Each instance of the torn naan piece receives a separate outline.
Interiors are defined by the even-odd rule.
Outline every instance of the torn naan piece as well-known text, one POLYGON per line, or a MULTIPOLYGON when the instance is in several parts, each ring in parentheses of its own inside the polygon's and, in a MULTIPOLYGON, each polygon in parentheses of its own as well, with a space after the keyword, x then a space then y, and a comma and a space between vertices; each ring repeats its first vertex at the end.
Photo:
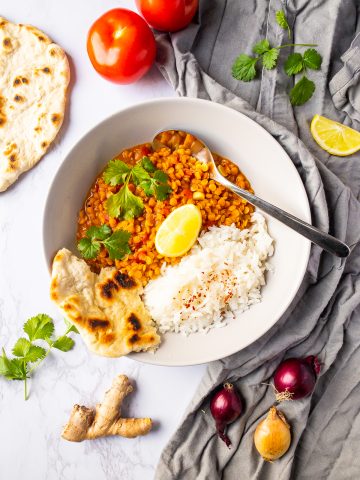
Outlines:
POLYGON ((152 320, 141 299, 142 287, 128 276, 123 274, 114 267, 103 268, 99 275, 92 272, 85 261, 78 258, 65 248, 56 253, 53 263, 50 293, 51 298, 60 308, 67 319, 77 327, 85 343, 92 352, 103 356, 114 357, 122 356, 134 351, 154 350, 160 344, 160 337, 157 333, 152 320))
POLYGON ((42 157, 56 136, 63 122, 66 100, 66 94, 70 76, 70 71, 67 58, 63 50, 49 39, 44 33, 32 26, 12 23, 0 17, 0 192, 4 191, 17 180, 20 175, 34 166, 42 157))

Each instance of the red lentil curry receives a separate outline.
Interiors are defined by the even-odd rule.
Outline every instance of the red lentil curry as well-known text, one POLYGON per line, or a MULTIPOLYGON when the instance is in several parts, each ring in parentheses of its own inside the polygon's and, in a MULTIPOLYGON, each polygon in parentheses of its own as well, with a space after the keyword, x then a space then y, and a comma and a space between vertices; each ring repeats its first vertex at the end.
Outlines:
MULTIPOLYGON (((130 233, 129 246, 132 252, 121 259, 112 259, 104 246, 100 248, 96 258, 86 260, 94 271, 99 271, 102 267, 115 266, 144 285, 151 279, 159 275, 162 263, 173 264, 179 262, 181 258, 170 258, 160 255, 155 248, 154 242, 156 233, 161 224, 172 211, 182 205, 192 203, 199 207, 202 217, 202 231, 213 225, 217 226, 234 224, 239 230, 249 226, 254 207, 211 179, 209 173, 209 166, 198 161, 191 155, 191 146, 195 139, 192 135, 180 133, 180 135, 164 135, 160 140, 166 147, 154 152, 150 144, 139 145, 122 151, 116 158, 131 167, 141 160, 144 156, 149 159, 156 168, 167 174, 167 184, 172 188, 166 200, 159 200, 153 195, 147 196, 142 188, 130 181, 128 185, 129 190, 142 200, 143 209, 138 217, 127 219, 110 217, 106 204, 108 198, 120 191, 121 185, 111 185, 105 182, 103 172, 97 177, 78 215, 77 241, 84 238, 88 229, 93 226, 108 225, 113 231, 124 230, 130 233)), ((252 192, 250 183, 238 167, 229 160, 214 153, 214 157, 220 171, 225 177, 239 186, 252 192)))

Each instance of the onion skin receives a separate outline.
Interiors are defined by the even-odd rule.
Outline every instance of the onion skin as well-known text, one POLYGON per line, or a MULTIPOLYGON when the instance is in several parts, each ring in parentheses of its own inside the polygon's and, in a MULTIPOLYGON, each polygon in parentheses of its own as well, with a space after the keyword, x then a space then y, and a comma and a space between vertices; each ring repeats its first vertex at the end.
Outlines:
POLYGON ((219 436, 230 449, 231 445, 231 441, 225 432, 226 426, 236 420, 240 415, 242 411, 242 403, 239 395, 234 386, 230 383, 225 383, 222 389, 215 393, 210 403, 210 411, 216 423, 217 432, 219 436))
POLYGON ((257 450, 266 461, 272 461, 276 460, 284 455, 290 447, 291 439, 290 427, 286 420, 285 416, 279 411, 275 407, 271 407, 266 418, 257 425, 254 435, 254 442, 257 450))
POLYGON ((274 384, 276 391, 280 393, 287 392, 292 400, 304 398, 313 391, 316 383, 317 375, 321 369, 317 357, 311 356, 304 359, 292 358, 286 360, 281 363, 276 370, 274 376, 274 384))

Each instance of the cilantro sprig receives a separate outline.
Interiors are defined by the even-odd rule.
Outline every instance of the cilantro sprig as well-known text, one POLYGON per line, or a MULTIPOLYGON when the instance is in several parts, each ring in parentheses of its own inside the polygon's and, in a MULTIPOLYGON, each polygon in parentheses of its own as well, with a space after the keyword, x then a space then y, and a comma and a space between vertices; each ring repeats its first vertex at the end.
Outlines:
POLYGON ((28 399, 27 380, 35 369, 42 363, 49 354, 53 348, 66 352, 72 349, 75 342, 69 335, 71 332, 75 333, 79 333, 75 326, 65 319, 66 331, 58 337, 54 337, 54 324, 52 319, 46 314, 39 314, 27 320, 23 326, 23 330, 27 337, 20 337, 15 344, 12 350, 13 358, 9 358, 6 353, 4 348, 2 348, 2 354, 0 357, 0 375, 10 380, 19 380, 24 381, 24 395, 26 401, 28 399), (45 347, 37 344, 38 341, 42 341, 45 347))
POLYGON ((124 230, 118 230, 112 233, 112 229, 107 225, 103 225, 101 226, 93 226, 88 229, 85 236, 78 243, 78 248, 83 258, 88 259, 96 258, 100 251, 101 245, 103 245, 107 250, 111 259, 121 259, 127 254, 132 253, 128 243, 131 235, 130 233, 124 230))
POLYGON ((162 201, 166 199, 171 192, 171 188, 168 182, 168 177, 166 173, 161 170, 158 170, 148 157, 144 156, 134 167, 131 167, 120 160, 116 159, 110 161, 103 174, 104 182, 112 186, 122 185, 122 188, 116 193, 110 196, 106 203, 106 209, 111 217, 129 219, 137 217, 142 213, 144 206, 142 199, 133 193, 129 187, 129 183, 132 182, 141 188, 147 196, 153 195, 158 200, 162 201))
MULTIPOLYGON (((294 47, 316 47, 316 44, 295 44, 291 43, 272 47, 267 39, 263 39, 253 46, 252 51, 257 56, 250 56, 243 53, 236 58, 232 66, 232 74, 235 79, 247 82, 251 81, 256 77, 257 73, 256 65, 261 62, 264 68, 270 70, 276 67, 281 48, 294 47)), ((322 56, 313 48, 309 48, 303 54, 297 53, 290 54, 285 62, 284 69, 289 76, 304 72, 308 69, 319 70, 322 62, 322 56)), ((307 78, 306 74, 296 83, 290 92, 290 101, 292 105, 297 106, 302 105, 311 98, 315 90, 315 83, 307 78)), ((281 28, 288 30, 289 38, 291 38, 291 30, 283 10, 276 11, 276 21, 281 28)))
MULTIPOLYGON (((321 55, 314 49, 307 49, 304 54, 296 53, 290 54, 285 62, 284 69, 287 75, 291 76, 302 72, 306 72, 307 69, 316 70, 320 69, 322 61, 321 55)), ((302 78, 294 85, 290 92, 290 100, 292 105, 297 106, 302 105, 311 98, 315 90, 315 83, 307 78, 308 77, 304 74, 302 78)))
POLYGON ((291 30, 287 19, 284 11, 282 10, 278 10, 280 11, 276 11, 275 18, 276 16, 276 21, 280 27, 288 31, 288 36, 290 40, 291 36, 291 30))

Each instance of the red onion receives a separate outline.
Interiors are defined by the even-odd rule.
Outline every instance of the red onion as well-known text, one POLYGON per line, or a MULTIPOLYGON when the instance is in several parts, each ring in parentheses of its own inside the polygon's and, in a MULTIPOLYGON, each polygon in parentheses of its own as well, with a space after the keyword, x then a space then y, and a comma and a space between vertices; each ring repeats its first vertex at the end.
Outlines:
POLYGON ((242 403, 240 397, 235 388, 231 383, 225 383, 222 389, 215 394, 212 399, 210 405, 211 413, 216 423, 216 427, 218 435, 230 449, 231 441, 225 432, 226 426, 236 420, 240 415, 242 411, 242 403))
POLYGON ((317 357, 313 356, 310 356, 304 359, 291 358, 284 361, 279 365, 274 375, 274 385, 277 392, 277 400, 285 399, 283 394, 288 394, 288 399, 299 399, 308 395, 313 391, 316 381, 317 375, 320 371, 320 365, 317 357))

